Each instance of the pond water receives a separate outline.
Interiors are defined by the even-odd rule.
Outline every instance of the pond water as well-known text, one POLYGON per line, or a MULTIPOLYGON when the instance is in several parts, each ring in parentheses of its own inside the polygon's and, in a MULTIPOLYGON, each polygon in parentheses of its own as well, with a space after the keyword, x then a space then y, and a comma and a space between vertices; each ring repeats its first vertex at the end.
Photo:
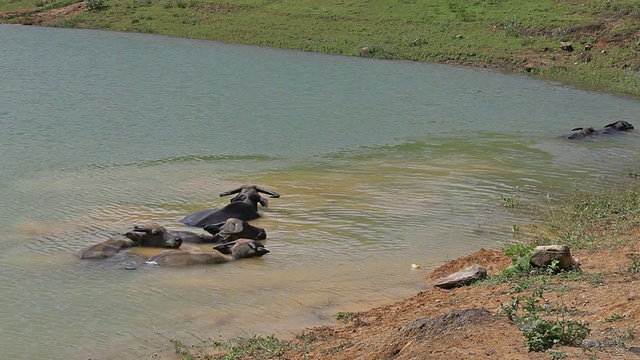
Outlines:
POLYGON ((332 56, 138 34, 1 25, 0 30, 0 206, 0 243, 1 349, 7 358, 113 359, 144 358, 157 351, 170 359, 170 338, 193 344, 200 339, 275 334, 288 337, 308 326, 333 323, 335 312, 356 310, 395 301, 425 289, 427 272, 446 261, 485 247, 495 248, 514 239, 513 225, 524 227, 532 221, 527 205, 549 204, 578 187, 596 190, 602 186, 625 186, 640 154, 639 133, 572 142, 558 137, 581 125, 601 126, 616 120, 636 121, 640 108, 638 99, 582 90, 526 77, 456 67, 332 56), (253 224, 267 229, 269 254, 259 258, 212 266, 170 269, 142 264, 142 258, 160 250, 134 250, 105 261, 86 261, 75 258, 74 251, 123 231, 137 222, 153 219, 171 229, 184 229, 177 220, 193 211, 224 206, 228 201, 217 194, 244 184, 256 184, 281 193, 253 224), (513 209, 506 206, 510 198, 524 205, 513 209), (140 267, 134 271, 122 269, 132 263, 140 267))

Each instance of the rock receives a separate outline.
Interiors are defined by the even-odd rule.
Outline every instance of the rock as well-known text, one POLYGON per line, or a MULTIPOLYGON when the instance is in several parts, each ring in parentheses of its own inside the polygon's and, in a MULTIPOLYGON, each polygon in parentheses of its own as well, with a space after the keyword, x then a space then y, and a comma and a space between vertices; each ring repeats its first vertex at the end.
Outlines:
POLYGON ((435 282, 434 286, 444 289, 449 289, 461 286, 465 286, 482 279, 486 277, 487 273, 486 269, 479 265, 475 264, 467 268, 445 277, 439 279, 435 282))
POLYGON ((592 54, 589 52, 581 52, 579 55, 581 60, 586 63, 591 61, 592 59, 592 54))
POLYGON ((574 44, 571 42, 561 42, 560 45, 562 50, 569 52, 570 52, 574 50, 572 45, 574 44))
POLYGON ((359 53, 361 56, 370 54, 372 52, 369 47, 363 47, 359 49, 359 53))
POLYGON ((469 309, 455 310, 445 314, 434 316, 419 318, 413 320, 401 326, 400 330, 406 336, 415 337, 416 340, 422 340, 448 333, 455 329, 463 328, 470 324, 478 324, 489 323, 496 320, 498 316, 483 308, 467 308, 469 309))
POLYGON ((596 340, 584 340, 581 344, 582 347, 589 348, 596 348, 602 346, 602 344, 600 341, 596 340))
POLYGON ((534 63, 530 62, 525 65, 525 69, 527 72, 531 72, 536 70, 536 67, 534 63))
POLYGON ((576 264, 576 263, 571 256, 569 247, 564 245, 550 245, 546 246, 539 246, 535 248, 531 257, 531 265, 538 267, 546 266, 550 266, 553 260, 558 260, 558 267, 561 269, 566 269, 576 264))

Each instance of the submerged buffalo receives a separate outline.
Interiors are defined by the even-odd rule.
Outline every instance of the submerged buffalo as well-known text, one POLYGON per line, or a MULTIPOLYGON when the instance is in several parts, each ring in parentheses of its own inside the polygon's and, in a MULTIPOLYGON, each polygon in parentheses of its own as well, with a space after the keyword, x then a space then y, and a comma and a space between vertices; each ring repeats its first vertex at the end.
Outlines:
POLYGON ((587 126, 585 127, 578 127, 571 130, 572 131, 577 131, 577 132, 570 134, 561 136, 567 139, 582 139, 590 137, 599 133, 591 126, 587 126))
POLYGON ((223 223, 207 225, 203 229, 213 235, 213 243, 229 242, 238 239, 243 238, 255 240, 265 240, 267 237, 266 231, 262 228, 254 226, 245 221, 235 218, 229 218, 223 223))
POLYGON ((125 233, 122 238, 113 238, 84 248, 78 251, 77 255, 82 259, 101 259, 108 258, 113 256, 123 249, 139 246, 148 247, 171 248, 175 249, 180 247, 182 243, 182 239, 166 230, 166 229, 153 221, 141 226, 136 226, 130 231, 125 233))
POLYGON ((244 221, 248 221, 256 219, 260 217, 258 210, 258 203, 264 207, 268 207, 268 200, 260 196, 260 192, 268 195, 272 198, 280 198, 279 194, 273 191, 262 188, 255 185, 245 185, 236 189, 220 193, 220 196, 224 196, 237 194, 227 205, 220 209, 212 209, 202 210, 191 214, 184 217, 180 222, 186 225, 196 227, 203 227, 224 222, 230 218, 236 218, 244 221))
POLYGON ((216 234, 207 233, 199 234, 194 232, 181 230, 166 230, 171 234, 175 236, 181 240, 183 244, 185 243, 202 244, 206 244, 219 243, 223 241, 220 237, 216 236, 216 234))
POLYGON ((613 135, 617 135, 630 130, 634 129, 634 126, 630 123, 626 121, 618 121, 605 125, 603 129, 597 130, 598 134, 613 135))
POLYGON ((258 241, 249 239, 239 239, 229 243, 225 243, 224 252, 218 252, 194 250, 166 250, 148 259, 147 264, 152 264, 170 266, 182 266, 195 265, 218 264, 233 261, 240 259, 254 257, 260 257, 270 252, 263 244, 258 241))

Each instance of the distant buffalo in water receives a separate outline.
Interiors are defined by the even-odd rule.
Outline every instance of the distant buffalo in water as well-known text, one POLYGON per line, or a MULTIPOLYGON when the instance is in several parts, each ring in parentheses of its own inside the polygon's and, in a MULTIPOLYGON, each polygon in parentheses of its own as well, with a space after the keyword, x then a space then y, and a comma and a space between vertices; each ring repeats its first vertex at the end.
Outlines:
POLYGON ((250 257, 260 257, 270 252, 263 244, 258 241, 249 239, 240 239, 220 245, 223 251, 218 252, 194 250, 166 250, 146 260, 148 264, 171 266, 203 265, 224 263, 250 257))
POLYGON ((598 134, 613 135, 617 135, 630 130, 634 129, 634 126, 630 123, 626 121, 618 121, 608 124, 602 129, 598 130, 598 134))
POLYGON ((592 127, 591 126, 588 126, 584 127, 578 127, 571 130, 572 131, 578 131, 576 132, 571 134, 563 135, 564 138, 573 140, 576 139, 583 139, 589 137, 591 137, 598 134, 596 130, 592 127))
POLYGON ((260 217, 258 210, 258 203, 264 207, 268 207, 268 200, 260 196, 260 192, 268 195, 272 198, 280 198, 279 194, 273 191, 262 188, 255 185, 244 185, 236 189, 220 193, 220 196, 224 196, 238 194, 231 199, 229 204, 220 209, 212 209, 202 210, 191 214, 184 217, 180 222, 186 225, 196 227, 203 227, 210 225, 222 223, 231 218, 236 218, 244 221, 248 221, 256 219, 260 217))
POLYGON ((597 130, 590 126, 582 127, 578 127, 571 130, 577 132, 570 134, 563 135, 562 137, 568 139, 581 139, 590 138, 597 135, 618 135, 630 130, 634 129, 633 125, 626 121, 618 121, 605 125, 603 129, 599 129, 597 130))
POLYGON ((78 251, 77 255, 82 259, 105 259, 113 256, 123 249, 139 246, 147 247, 171 248, 175 249, 180 247, 182 243, 182 239, 166 230, 166 229, 153 221, 141 226, 136 225, 132 230, 127 232, 120 238, 114 238, 84 248, 78 251))

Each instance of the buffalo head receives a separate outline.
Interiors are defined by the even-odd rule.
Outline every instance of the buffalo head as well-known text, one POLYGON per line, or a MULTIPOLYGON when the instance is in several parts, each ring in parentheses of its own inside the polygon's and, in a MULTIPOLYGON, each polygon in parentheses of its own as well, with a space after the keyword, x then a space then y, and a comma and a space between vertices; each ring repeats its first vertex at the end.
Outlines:
POLYGON ((592 135, 596 135, 599 133, 591 126, 587 126, 583 127, 577 127, 571 130, 574 131, 578 131, 569 135, 562 136, 568 139, 581 139, 592 136, 592 135))
POLYGON ((232 241, 226 243, 214 246, 213 248, 221 253, 225 254, 230 255, 235 259, 247 258, 252 257, 260 257, 270 252, 263 244, 258 241, 249 239, 240 239, 232 241))
POLYGON ((634 129, 634 126, 630 123, 626 121, 618 121, 605 125, 605 128, 611 128, 620 131, 625 131, 634 129))
POLYGON ((132 231, 129 231, 123 235, 133 241, 133 246, 152 247, 179 248, 182 243, 182 239, 179 237, 170 233, 162 226, 154 222, 150 222, 143 225, 135 225, 132 231))
POLYGON ((215 235, 215 239, 221 242, 227 242, 242 238, 258 240, 264 240, 267 236, 265 230, 262 228, 256 227, 245 221, 235 218, 229 218, 223 223, 214 224, 205 226, 203 229, 211 234, 215 235))
POLYGON ((229 201, 234 202, 240 201, 250 203, 254 205, 257 211, 257 205, 259 202, 262 206, 267 207, 268 205, 268 199, 261 197, 259 193, 263 193, 268 195, 272 198, 278 198, 281 196, 279 194, 273 191, 265 189, 255 185, 244 185, 236 189, 220 193, 220 197, 234 194, 238 194, 229 201))

